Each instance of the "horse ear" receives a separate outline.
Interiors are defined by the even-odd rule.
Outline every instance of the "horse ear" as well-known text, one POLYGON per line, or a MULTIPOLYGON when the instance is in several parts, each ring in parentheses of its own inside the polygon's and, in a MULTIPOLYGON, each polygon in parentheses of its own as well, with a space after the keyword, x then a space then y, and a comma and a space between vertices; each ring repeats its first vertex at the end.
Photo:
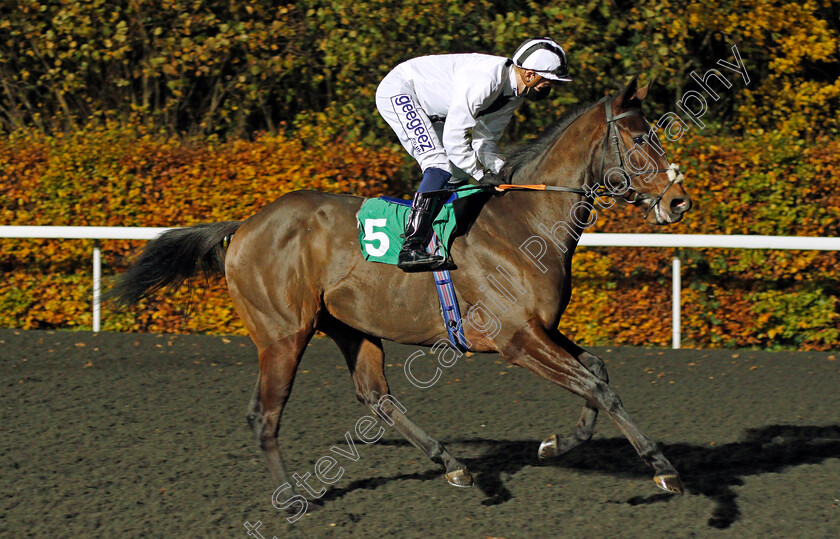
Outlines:
POLYGON ((643 101, 646 97, 652 85, 654 79, 652 77, 647 84, 635 91, 635 98, 639 100, 639 101, 643 101))
MULTIPOLYGON (((630 81, 622 93, 621 104, 621 108, 626 109, 630 108, 635 105, 636 106, 640 105, 640 103, 636 96, 636 94, 638 87, 638 75, 635 75, 630 81)), ((646 94, 646 87, 645 92, 646 94)))

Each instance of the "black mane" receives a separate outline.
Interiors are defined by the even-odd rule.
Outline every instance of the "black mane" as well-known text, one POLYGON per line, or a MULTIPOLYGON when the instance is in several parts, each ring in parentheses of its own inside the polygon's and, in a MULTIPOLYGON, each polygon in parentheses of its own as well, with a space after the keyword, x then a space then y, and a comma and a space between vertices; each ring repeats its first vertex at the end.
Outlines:
POLYGON ((554 124, 545 129, 535 140, 516 145, 506 153, 504 166, 500 172, 505 183, 512 183, 513 176, 521 170, 527 171, 538 163, 540 157, 565 131, 574 121, 591 108, 608 100, 612 96, 607 96, 595 103, 586 105, 580 104, 571 107, 564 111, 554 124))

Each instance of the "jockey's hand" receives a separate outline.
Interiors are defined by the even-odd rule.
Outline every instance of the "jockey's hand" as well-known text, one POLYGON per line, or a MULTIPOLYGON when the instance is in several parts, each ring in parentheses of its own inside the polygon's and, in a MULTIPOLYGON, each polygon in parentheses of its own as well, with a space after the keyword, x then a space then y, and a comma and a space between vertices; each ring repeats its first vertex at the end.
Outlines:
POLYGON ((504 184, 504 181, 502 175, 488 170, 484 174, 479 183, 482 185, 496 186, 504 184))

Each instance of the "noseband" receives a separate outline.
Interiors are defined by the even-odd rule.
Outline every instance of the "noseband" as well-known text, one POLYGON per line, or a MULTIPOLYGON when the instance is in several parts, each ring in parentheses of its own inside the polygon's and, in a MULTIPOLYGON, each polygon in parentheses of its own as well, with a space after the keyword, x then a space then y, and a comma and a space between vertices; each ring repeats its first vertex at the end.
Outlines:
MULTIPOLYGON (((629 203, 634 204, 638 201, 639 193, 632 186, 632 178, 643 174, 667 172, 670 182, 649 207, 643 217, 647 218, 650 212, 659 204, 666 193, 675 183, 680 183, 683 178, 677 165, 671 164, 665 169, 646 170, 642 172, 630 173, 625 167, 624 154, 628 153, 623 141, 619 135, 618 128, 615 122, 623 118, 642 114, 640 110, 630 110, 617 115, 613 113, 610 100, 605 103, 607 129, 605 135, 598 179, 603 179, 603 175, 609 139, 613 140, 619 161, 619 167, 628 179, 630 184, 622 197, 629 203), (628 196, 632 193, 632 199, 628 196)), ((613 193, 612 196, 618 193, 613 193)))

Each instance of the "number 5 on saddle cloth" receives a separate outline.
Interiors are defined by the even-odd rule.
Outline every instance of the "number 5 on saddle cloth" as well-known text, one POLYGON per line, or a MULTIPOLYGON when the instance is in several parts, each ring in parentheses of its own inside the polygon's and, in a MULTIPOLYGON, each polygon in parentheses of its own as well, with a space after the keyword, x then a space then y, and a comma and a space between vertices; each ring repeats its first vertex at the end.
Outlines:
MULTIPOLYGON (((364 202, 356 215, 359 231, 359 241, 362 254, 367 261, 396 265, 404 239, 403 236, 412 201, 382 196, 364 202)), ((449 270, 432 271, 441 306, 441 311, 451 345, 458 350, 463 352, 468 350, 464 336, 460 312, 449 270)), ((440 210, 433 222, 433 234, 426 251, 449 258, 449 250, 458 225, 456 214, 453 204, 455 200, 486 191, 477 188, 463 190, 453 193, 440 210)))

